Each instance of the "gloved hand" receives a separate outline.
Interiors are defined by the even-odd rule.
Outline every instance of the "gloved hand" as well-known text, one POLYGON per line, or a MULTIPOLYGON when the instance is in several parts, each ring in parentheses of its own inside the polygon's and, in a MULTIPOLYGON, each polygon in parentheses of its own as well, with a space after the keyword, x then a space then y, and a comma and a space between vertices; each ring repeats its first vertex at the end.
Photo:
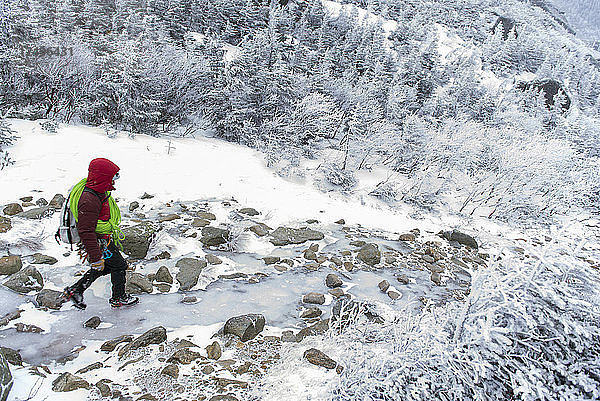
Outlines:
POLYGON ((95 270, 102 271, 104 268, 104 259, 100 259, 99 261, 94 262, 90 262, 91 268, 95 270))

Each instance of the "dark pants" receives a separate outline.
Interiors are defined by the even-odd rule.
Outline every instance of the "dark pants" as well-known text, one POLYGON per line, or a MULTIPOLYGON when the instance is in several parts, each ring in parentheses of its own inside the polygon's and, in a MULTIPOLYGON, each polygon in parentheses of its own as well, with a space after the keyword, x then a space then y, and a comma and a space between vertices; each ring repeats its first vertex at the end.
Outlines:
POLYGON ((92 269, 88 270, 81 278, 78 282, 74 284, 72 288, 81 293, 82 293, 99 277, 110 274, 111 275, 112 289, 112 297, 115 298, 119 297, 125 294, 126 271, 127 263, 113 242, 108 245, 108 249, 112 254, 111 258, 105 259, 105 265, 104 270, 100 271, 92 269))

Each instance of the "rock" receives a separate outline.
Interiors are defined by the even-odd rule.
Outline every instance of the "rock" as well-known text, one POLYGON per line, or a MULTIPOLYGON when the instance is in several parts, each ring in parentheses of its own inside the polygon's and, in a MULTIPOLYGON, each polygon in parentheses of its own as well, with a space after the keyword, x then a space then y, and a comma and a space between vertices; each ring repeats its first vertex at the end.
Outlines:
POLYGON ((375 311, 373 305, 366 302, 358 302, 353 300, 349 300, 345 298, 340 298, 334 305, 331 312, 331 318, 332 322, 337 322, 341 320, 338 324, 340 328, 343 328, 349 324, 354 322, 355 317, 360 314, 365 316, 370 321, 378 323, 383 323, 384 321, 375 311))
POLYGON ((223 330, 224 334, 233 334, 240 338, 243 343, 256 337, 264 329, 265 319, 263 315, 259 314, 248 314, 245 315, 233 317, 227 320, 223 330))
POLYGON ((319 250, 319 245, 318 243, 314 243, 309 246, 309 249, 314 252, 318 252, 319 250))
POLYGON ((177 350, 187 348, 198 347, 197 345, 190 341, 185 339, 183 339, 177 344, 176 348, 177 350))
POLYGON ((0 275, 11 275, 18 272, 22 267, 22 261, 20 256, 14 255, 10 255, 12 256, 7 256, 0 258, 0 275))
POLYGON ((61 209, 65 201, 64 195, 60 194, 55 194, 53 198, 51 200, 48 205, 51 209, 57 210, 61 209))
POLYGON ((303 318, 307 319, 316 318, 320 316, 321 316, 322 312, 318 307, 311 307, 302 312, 302 313, 300 317, 303 318))
POLYGON ((151 222, 144 222, 134 226, 125 228, 123 230, 125 237, 122 243, 123 247, 123 252, 133 258, 138 259, 142 259, 146 257, 151 242, 159 228, 151 222))
POLYGON ((227 243, 230 234, 228 230, 214 227, 207 226, 202 229, 202 236, 200 240, 205 246, 216 246, 227 243))
POLYGON ((333 288, 328 291, 329 294, 336 298, 339 298, 345 295, 344 291, 340 288, 333 288))
POLYGON ((35 204, 40 207, 47 206, 49 204, 47 200, 43 197, 36 200, 35 204))
POLYGON ((381 252, 376 244, 370 243, 362 246, 356 258, 362 261, 368 265, 373 266, 381 262, 381 252))
POLYGON ((193 304, 198 302, 197 298, 194 296, 184 296, 182 300, 181 299, 181 303, 188 304, 193 304))
POLYGON ((396 300, 400 298, 401 296, 400 294, 392 290, 390 290, 387 294, 392 300, 396 300))
POLYGON ((357 240, 350 242, 350 245, 357 247, 362 247, 366 245, 366 242, 362 240, 357 240))
POLYGON ((305 259, 310 260, 315 260, 316 262, 317 257, 316 253, 312 250, 310 249, 306 249, 303 255, 305 259))
POLYGON ((155 281, 164 283, 173 284, 173 278, 168 269, 166 266, 160 266, 160 267, 156 273, 154 279, 155 281))
POLYGON ((45 330, 35 325, 32 325, 20 323, 16 323, 15 327, 17 332, 28 333, 41 333, 45 330))
POLYGON ((146 276, 142 275, 143 274, 127 271, 126 274, 126 292, 132 294, 152 293, 153 289, 153 286, 146 276))
POLYGON ((181 216, 177 214, 167 214, 169 215, 161 216, 158 218, 158 222, 161 223, 167 222, 179 219, 181 219, 181 216))
POLYGON ((461 244, 471 248, 478 249, 478 245, 476 240, 472 237, 456 230, 450 231, 444 231, 440 233, 442 237, 449 241, 455 241, 461 244))
POLYGON ((378 285, 379 289, 383 292, 386 292, 390 286, 389 282, 386 280, 382 280, 378 285))
POLYGON ((131 335, 123 335, 108 341, 104 342, 100 349, 101 349, 101 351, 111 352, 116 348, 118 344, 125 342, 129 342, 133 341, 133 336, 131 335))
POLYGON ((342 266, 342 261, 339 257, 333 256, 329 259, 337 266, 342 266))
POLYGON ((395 264, 397 260, 396 259, 394 256, 390 255, 385 255, 384 260, 386 264, 390 264, 391 265, 395 264))
POLYGON ((44 206, 46 207, 42 207, 31 209, 20 213, 16 216, 23 218, 39 220, 46 217, 50 216, 55 211, 48 206, 44 206))
POLYGON ((343 264, 344 268, 348 271, 353 271, 354 267, 353 263, 351 262, 344 262, 343 264))
POLYGON ((106 398, 111 396, 112 394, 109 386, 107 385, 105 380, 101 380, 95 384, 95 386, 100 392, 101 396, 106 398))
POLYGON ((140 207, 140 206, 139 202, 135 201, 134 201, 130 203, 129 207, 129 211, 132 212, 138 208, 140 207))
POLYGON ((283 342, 297 342, 297 340, 295 334, 290 330, 284 330, 286 331, 282 331, 281 340, 283 342))
MULTIPOLYGON (((16 350, 6 347, 4 347, 0 346, 0 355, 2 355, 6 360, 9 363, 16 366, 22 366, 22 358, 19 352, 16 350)), ((0 375, 1 377, 1 372, 0 375)))
POLYGON ((444 271, 444 268, 438 264, 435 264, 427 263, 426 266, 427 269, 432 272, 441 273, 444 271))
POLYGON ((32 255, 33 259, 31 262, 33 264, 47 264, 52 265, 58 262, 59 261, 55 258, 51 256, 44 255, 40 253, 35 253, 32 255))
POLYGON ((89 389, 89 383, 83 379, 79 377, 75 376, 68 372, 65 372, 52 382, 52 390, 56 392, 66 392, 73 391, 79 389, 89 389))
POLYGON ((343 225, 345 224, 345 220, 343 219, 341 219, 335 222, 337 224, 343 225))
POLYGON ((176 267, 178 267, 179 271, 176 275, 176 279, 180 285, 180 290, 185 291, 189 290, 195 286, 198 282, 198 278, 200 273, 207 265, 206 261, 193 258, 182 258, 176 263, 176 267))
MULTIPOLYGON (((147 394, 144 394, 135 400, 138 401, 160 401, 150 393, 145 393, 147 394)), ((124 400, 124 398, 121 398, 121 400, 124 400)))
POLYGON ((163 326, 159 326, 149 330, 132 341, 119 351, 119 355, 120 357, 131 351, 135 350, 139 348, 145 347, 151 344, 158 344, 164 342, 167 338, 166 334, 166 330, 163 326))
POLYGON ((176 351, 167 361, 168 363, 174 362, 184 364, 188 364, 192 363, 196 359, 202 358, 202 355, 198 352, 193 351, 188 348, 183 348, 176 351))
POLYGON ((221 264, 223 263, 221 259, 218 257, 214 255, 210 254, 206 254, 206 256, 205 257, 208 263, 209 264, 214 265, 221 264))
POLYGON ((143 192, 145 193, 139 198, 143 200, 147 199, 151 199, 155 197, 154 196, 147 193, 147 192, 143 192))
POLYGON ((209 401, 239 401, 235 396, 228 394, 224 395, 215 395, 210 398, 209 401))
POLYGON ((326 283, 327 288, 334 288, 341 287, 343 284, 342 280, 335 274, 331 273, 326 276, 325 284, 326 283))
POLYGON ((3 212, 5 215, 9 216, 13 216, 23 212, 23 209, 20 204, 16 203, 11 203, 4 207, 3 212))
POLYGON ((436 285, 441 286, 441 277, 439 272, 433 272, 431 275, 431 281, 435 283, 436 285))
POLYGON ((435 260, 432 256, 428 255, 424 255, 420 258, 423 260, 428 263, 434 263, 435 261, 435 260))
POLYGON ((270 241, 274 246, 283 246, 291 244, 301 244, 307 241, 323 240, 325 234, 308 228, 297 229, 285 227, 278 227, 277 229, 270 233, 271 238, 270 241))
POLYGON ((417 240, 415 234, 411 233, 404 233, 406 234, 401 234, 399 237, 399 241, 403 241, 408 242, 417 240))
POLYGON ((410 283, 410 279, 405 275, 401 275, 396 278, 398 282, 405 285, 410 283))
POLYGON ((208 375, 212 374, 215 370, 212 366, 208 365, 205 365, 201 370, 204 374, 208 375))
POLYGON ((305 221, 307 222, 305 223, 310 224, 315 224, 320 222, 316 219, 309 219, 305 221))
POLYGON ((171 289, 171 285, 169 284, 163 283, 159 283, 154 285, 161 293, 166 293, 170 292, 171 289))
POLYGON ((207 355, 209 359, 217 360, 221 358, 222 353, 220 345, 217 341, 214 341, 213 343, 205 348, 207 355))
POLYGON ((210 223, 207 219, 194 218, 192 221, 191 225, 194 227, 199 228, 205 227, 211 224, 210 223))
POLYGON ((216 216, 212 213, 203 211, 200 211, 196 213, 197 218, 198 217, 207 220, 216 220, 216 216))
POLYGON ((269 265, 274 264, 280 262, 281 258, 277 256, 268 256, 262 258, 265 263, 265 264, 269 265))
POLYGON ((95 329, 100 325, 101 321, 101 320, 98 316, 94 316, 89 319, 84 323, 84 327, 95 329))
POLYGON ((28 266, 11 275, 8 280, 3 283, 4 286, 16 292, 25 294, 34 291, 40 291, 43 287, 44 282, 42 276, 36 268, 32 266, 28 266))
POLYGON ((317 292, 312 292, 303 296, 302 301, 304 303, 313 304, 317 304, 321 305, 325 303, 325 298, 324 294, 316 293, 317 292))
POLYGON ((324 334, 329 328, 329 319, 325 319, 318 322, 308 327, 304 328, 298 332, 296 336, 297 342, 301 341, 308 336, 324 334))
POLYGON ((65 301, 62 297, 63 293, 59 291, 47 289, 43 289, 36 295, 36 301, 39 307, 44 307, 50 309, 59 310, 65 301))
POLYGON ((13 378, 10 369, 6 360, 4 356, 0 354, 0 401, 6 401, 13 385, 13 378))
POLYGON ((164 375, 169 376, 175 379, 179 378, 179 367, 175 364, 171 363, 162 369, 161 374, 164 375))
POLYGON ((229 280, 244 278, 248 278, 248 275, 244 273, 240 272, 234 272, 236 273, 227 274, 223 274, 218 276, 219 278, 224 279, 231 279, 229 280))
POLYGON ((15 311, 5 314, 0 320, 0 327, 5 326, 11 321, 20 318, 22 310, 15 310, 15 311))
POLYGON ((336 362, 321 351, 314 348, 310 348, 304 352, 303 357, 313 364, 319 366, 324 367, 328 369, 335 369, 338 363, 336 362))
POLYGON ((94 362, 96 363, 93 363, 76 371, 76 374, 83 374, 93 370, 99 369, 104 367, 103 363, 99 362, 94 362))
POLYGON ((22 200, 20 201, 27 203, 25 202, 30 202, 34 199, 33 198, 32 196, 26 196, 19 199, 22 200))
POLYGON ((271 228, 261 222, 250 227, 249 230, 253 232, 258 236, 262 237, 267 235, 271 229, 271 228))
POLYGON ((0 217, 0 233, 4 233, 9 231, 12 227, 12 225, 11 220, 5 217, 1 216, 0 217))
POLYGON ((252 208, 243 208, 239 210, 239 213, 248 215, 249 216, 255 216, 259 214, 259 212, 252 208))
POLYGON ((288 268, 282 265, 275 265, 274 268, 276 270, 279 272, 284 272, 288 270, 288 268))

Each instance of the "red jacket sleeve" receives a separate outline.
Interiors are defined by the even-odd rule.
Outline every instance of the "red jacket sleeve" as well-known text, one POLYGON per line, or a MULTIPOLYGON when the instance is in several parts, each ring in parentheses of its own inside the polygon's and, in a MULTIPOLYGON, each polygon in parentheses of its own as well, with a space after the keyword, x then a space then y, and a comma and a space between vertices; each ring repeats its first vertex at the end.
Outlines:
POLYGON ((78 203, 78 217, 77 228, 80 239, 89 257, 89 262, 95 262, 100 260, 102 256, 95 232, 102 204, 98 197, 88 192, 83 192, 78 203))

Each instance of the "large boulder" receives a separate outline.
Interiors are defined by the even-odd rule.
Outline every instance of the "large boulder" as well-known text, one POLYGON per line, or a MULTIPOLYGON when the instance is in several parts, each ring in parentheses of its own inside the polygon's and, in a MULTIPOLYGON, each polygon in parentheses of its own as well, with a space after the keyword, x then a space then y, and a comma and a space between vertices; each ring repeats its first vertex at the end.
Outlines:
POLYGON ((302 228, 298 229, 286 227, 279 227, 270 233, 271 238, 270 241, 273 245, 279 246, 283 246, 291 244, 301 244, 308 241, 322 240, 324 238, 324 234, 318 231, 307 228, 302 228))
POLYGON ((3 213, 8 216, 13 216, 23 212, 23 209, 21 205, 17 203, 11 203, 7 205, 3 208, 3 213))
POLYGON ((4 233, 9 231, 12 227, 12 224, 10 219, 2 216, 0 216, 0 233, 4 233))
POLYGON ((44 206, 46 207, 41 207, 27 210, 18 214, 17 216, 23 218, 38 220, 49 216, 53 214, 54 210, 49 207, 50 206, 44 206))
POLYGON ((6 401, 13 384, 13 379, 7 362, 3 354, 0 353, 0 401, 6 401))
POLYGON ((466 246, 474 249, 478 249, 478 244, 476 240, 472 237, 457 230, 451 231, 443 231, 438 234, 444 238, 449 241, 454 241, 466 246))
POLYGON ((42 289, 44 284, 42 276, 37 269, 32 266, 29 266, 10 276, 8 280, 3 283, 4 286, 16 292, 25 294, 34 291, 38 291, 42 289))
POLYGON ((381 262, 381 252, 376 244, 368 243, 361 248, 357 256, 358 259, 362 261, 368 265, 373 266, 381 262))
POLYGON ((48 264, 52 265, 58 262, 58 260, 52 256, 44 255, 40 253, 35 253, 32 255, 32 259, 31 263, 34 264, 48 264))
POLYGON ((232 334, 238 337, 243 342, 253 339, 264 329, 265 321, 265 317, 261 314, 249 314, 245 315, 230 318, 225 324, 223 331, 224 334, 232 334))
POLYGON ((88 382, 83 379, 68 372, 65 372, 52 382, 52 390, 56 392, 67 392, 72 391, 83 388, 87 390, 90 386, 88 382))
POLYGON ((39 306, 51 309, 58 310, 60 309, 64 302, 64 300, 62 297, 62 292, 54 290, 48 289, 43 289, 36 295, 36 301, 39 306))
POLYGON ((161 266, 156 273, 154 279, 157 282, 172 284, 173 284, 173 278, 168 269, 166 266, 161 266))
POLYGON ((324 367, 328 369, 335 369, 338 363, 332 359, 320 350, 313 348, 304 351, 303 357, 308 360, 312 364, 318 366, 324 367))
POLYGON ((22 261, 20 257, 16 255, 10 255, 12 256, 7 256, 0 258, 0 275, 11 275, 21 270, 22 266, 22 261))
POLYGON ((22 358, 19 352, 19 351, 6 347, 4 347, 0 346, 0 354, 4 356, 4 357, 8 363, 17 366, 22 366, 22 358))
POLYGON ((123 252, 133 258, 138 259, 142 259, 146 257, 151 242, 155 234, 160 228, 149 222, 144 222, 137 225, 123 229, 123 231, 125 238, 122 243, 123 247, 123 252))
POLYGON ((146 276, 142 275, 143 274, 127 271, 126 274, 126 292, 133 294, 152 293, 153 291, 153 286, 146 276))
POLYGON ((182 258, 176 263, 176 267, 178 267, 179 271, 176 275, 176 279, 180 285, 180 290, 184 291, 189 290, 193 287, 198 283, 198 279, 201 272, 207 265, 206 261, 193 258, 182 258))
POLYGON ((228 230, 214 227, 207 226, 202 229, 202 236, 200 240, 205 246, 216 246, 227 243, 230 234, 228 230))
POLYGON ((55 194, 51 201, 50 201, 48 205, 51 209, 60 210, 64 204, 65 200, 64 196, 61 194, 55 194))
POLYGON ((167 337, 165 327, 159 326, 149 330, 135 339, 124 347, 118 352, 120 357, 131 351, 141 348, 146 347, 152 344, 159 344, 166 341, 167 337))

